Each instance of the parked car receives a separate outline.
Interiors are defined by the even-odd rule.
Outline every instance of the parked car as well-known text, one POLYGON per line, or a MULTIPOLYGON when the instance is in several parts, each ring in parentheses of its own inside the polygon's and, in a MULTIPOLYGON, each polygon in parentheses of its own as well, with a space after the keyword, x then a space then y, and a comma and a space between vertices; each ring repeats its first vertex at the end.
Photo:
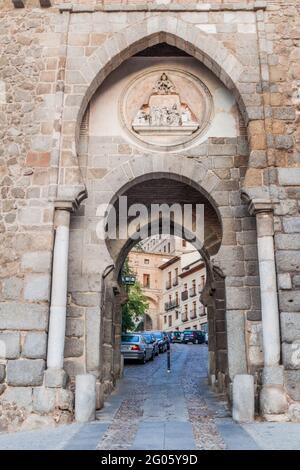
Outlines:
POLYGON ((153 361, 154 357, 159 355, 159 347, 157 338, 155 337, 153 333, 148 332, 144 332, 143 335, 146 339, 147 343, 150 342, 153 346, 153 355, 152 359, 153 361))
POLYGON ((137 333, 123 333, 121 339, 121 353, 125 360, 136 360, 143 364, 148 360, 153 357, 153 344, 149 342, 148 344, 143 334, 137 333))
POLYGON ((205 342, 205 334, 203 331, 199 330, 187 330, 183 332, 182 341, 185 344, 191 342, 194 344, 201 344, 205 342))
POLYGON ((173 343, 181 343, 181 332, 177 331, 173 331, 171 337, 172 344, 173 343))
POLYGON ((151 333, 155 336, 158 342, 159 352, 162 353, 167 351, 169 341, 168 336, 165 332, 159 331, 152 331, 151 333))

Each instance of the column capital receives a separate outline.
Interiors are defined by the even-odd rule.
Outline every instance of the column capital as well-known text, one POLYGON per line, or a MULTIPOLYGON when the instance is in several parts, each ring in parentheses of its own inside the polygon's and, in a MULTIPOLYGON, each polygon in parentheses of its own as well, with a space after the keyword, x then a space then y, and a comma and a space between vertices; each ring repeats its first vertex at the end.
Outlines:
POLYGON ((77 202, 72 199, 73 200, 61 199, 56 199, 54 202, 55 211, 56 210, 62 210, 67 211, 72 213, 76 211, 79 206, 77 202))
POLYGON ((273 206, 272 202, 268 199, 252 199, 249 203, 248 208, 249 212, 251 215, 255 215, 261 213, 269 214, 273 214, 273 206))

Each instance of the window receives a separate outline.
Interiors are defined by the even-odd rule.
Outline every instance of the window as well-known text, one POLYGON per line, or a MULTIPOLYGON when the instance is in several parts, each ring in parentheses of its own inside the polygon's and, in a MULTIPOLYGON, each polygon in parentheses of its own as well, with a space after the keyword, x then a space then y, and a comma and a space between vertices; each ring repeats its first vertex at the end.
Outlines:
POLYGON ((146 288, 150 288, 150 275, 148 274, 143 274, 143 287, 146 288))
POLYGON ((144 259, 144 264, 148 264, 147 265, 149 264, 149 259, 144 259))
POLYGON ((164 324, 168 323, 167 322, 167 316, 165 314, 164 319, 164 324))
POLYGON ((169 242, 168 244, 168 252, 169 254, 171 250, 171 246, 169 242))
POLYGON ((179 296, 177 291, 175 294, 176 307, 177 306, 179 305, 179 296))
POLYGON ((166 252, 166 246, 163 247, 164 252, 166 252))
POLYGON ((182 247, 186 247, 186 240, 182 240, 182 247))
POLYGON ((171 327, 172 325, 172 316, 169 316, 168 319, 168 326, 171 327))
POLYGON ((185 283, 184 286, 184 290, 187 291, 188 287, 187 283, 185 283))
POLYGON ((175 316, 177 321, 179 318, 179 313, 176 309, 175 316))

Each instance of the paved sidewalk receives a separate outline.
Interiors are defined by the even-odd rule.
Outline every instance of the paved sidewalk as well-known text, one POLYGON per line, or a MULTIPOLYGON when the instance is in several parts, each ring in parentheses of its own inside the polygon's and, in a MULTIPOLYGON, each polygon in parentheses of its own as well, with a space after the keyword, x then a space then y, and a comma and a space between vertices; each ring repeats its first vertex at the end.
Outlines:
POLYGON ((149 362, 145 365, 128 365, 125 369, 125 376, 97 416, 97 421, 87 424, 74 424, 31 431, 6 434, 0 433, 0 450, 13 450, 17 449, 40 450, 64 449, 69 450, 192 450, 201 449, 254 450, 263 449, 267 450, 284 449, 289 450, 300 449, 300 424, 259 422, 240 426, 231 419, 225 402, 211 391, 207 385, 206 377, 207 349, 205 345, 172 345, 172 372, 168 374, 166 368, 166 355, 161 355, 153 362, 149 362))

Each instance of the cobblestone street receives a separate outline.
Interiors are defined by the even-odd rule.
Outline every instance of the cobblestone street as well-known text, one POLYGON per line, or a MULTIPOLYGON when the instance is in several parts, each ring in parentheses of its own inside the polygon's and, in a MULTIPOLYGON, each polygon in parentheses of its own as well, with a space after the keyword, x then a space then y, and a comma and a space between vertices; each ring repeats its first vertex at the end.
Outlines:
POLYGON ((144 365, 134 364, 126 365, 123 378, 105 404, 104 408, 97 413, 97 420, 88 424, 73 424, 32 431, 4 434, 0 434, 0 449, 16 449, 115 450, 214 450, 298 449, 300 445, 300 425, 293 423, 274 423, 260 422, 244 425, 237 424, 231 419, 226 403, 208 388, 206 378, 207 356, 207 345, 191 345, 173 344, 171 352, 171 373, 167 373, 167 354, 160 354, 155 360, 144 365))

